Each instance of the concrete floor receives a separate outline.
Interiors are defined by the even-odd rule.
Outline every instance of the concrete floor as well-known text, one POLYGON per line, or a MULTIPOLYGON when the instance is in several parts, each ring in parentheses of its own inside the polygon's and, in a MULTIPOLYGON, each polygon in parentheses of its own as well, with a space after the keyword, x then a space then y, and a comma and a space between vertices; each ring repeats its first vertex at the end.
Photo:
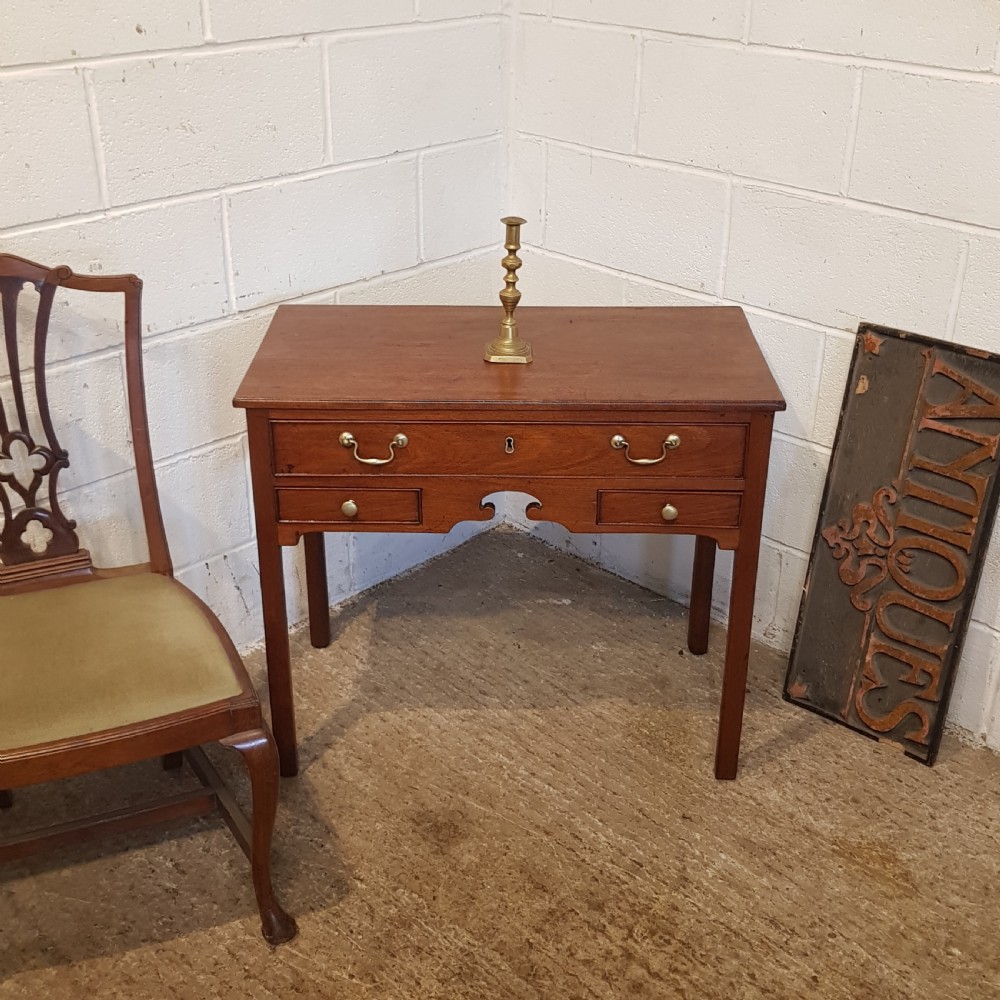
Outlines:
MULTIPOLYGON (((783 657, 759 647, 753 653, 741 774, 734 784, 713 781, 712 762, 724 635, 716 630, 706 658, 685 654, 683 608, 518 534, 496 532, 480 538, 405 577, 381 586, 334 614, 335 644, 315 652, 297 635, 294 647, 303 772, 283 785, 275 854, 275 882, 302 929, 297 940, 273 952, 260 939, 245 860, 222 825, 211 821, 67 852, 0 872, 0 997, 63 998, 546 998, 983 998, 1000 997, 1000 757, 947 738, 932 770, 780 701, 783 657)), ((181 781, 150 764, 21 793, 9 824, 134 796, 181 781)), ((211 754, 244 794, 238 760, 220 751, 211 754)))

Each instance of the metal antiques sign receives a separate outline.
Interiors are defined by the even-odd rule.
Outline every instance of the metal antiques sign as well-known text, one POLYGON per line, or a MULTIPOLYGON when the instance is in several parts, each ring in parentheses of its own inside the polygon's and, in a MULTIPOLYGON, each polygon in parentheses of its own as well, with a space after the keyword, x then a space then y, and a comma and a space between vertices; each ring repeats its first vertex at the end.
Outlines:
POLYGON ((948 700, 997 503, 1000 430, 1000 357, 876 326, 860 326, 823 499, 786 680, 785 698, 873 737, 899 743, 909 755, 930 764, 936 755, 948 700))

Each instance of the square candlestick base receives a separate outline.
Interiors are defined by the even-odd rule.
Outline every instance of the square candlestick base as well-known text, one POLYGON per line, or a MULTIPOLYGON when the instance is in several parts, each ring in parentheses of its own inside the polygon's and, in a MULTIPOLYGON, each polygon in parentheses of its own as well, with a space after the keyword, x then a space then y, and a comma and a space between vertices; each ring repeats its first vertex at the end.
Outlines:
POLYGON ((499 351, 495 342, 487 345, 484 358, 487 362, 496 363, 505 363, 526 364, 532 361, 531 345, 526 342, 522 342, 524 348, 523 353, 512 354, 499 351))

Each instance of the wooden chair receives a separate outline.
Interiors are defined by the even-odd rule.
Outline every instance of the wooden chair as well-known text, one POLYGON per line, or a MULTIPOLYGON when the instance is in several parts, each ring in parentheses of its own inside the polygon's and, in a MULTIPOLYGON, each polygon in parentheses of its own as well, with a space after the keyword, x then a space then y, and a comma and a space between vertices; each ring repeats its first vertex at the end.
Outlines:
POLYGON ((0 297, 10 390, 0 374, 0 787, 0 808, 14 805, 10 789, 156 757, 168 768, 179 767, 185 752, 202 787, 130 811, 122 810, 0 841, 0 863, 93 837, 220 810, 249 858, 264 938, 273 945, 292 939, 298 928, 276 900, 270 879, 270 850, 278 792, 277 753, 254 690, 232 641, 210 609, 174 578, 154 477, 144 395, 140 334, 141 281, 134 276, 77 276, 67 267, 50 268, 0 253, 0 297), (58 288, 123 294, 127 401, 149 563, 113 569, 96 569, 59 504, 56 478, 70 463, 57 439, 49 409, 45 366, 49 321, 58 288), (253 813, 251 828, 199 746, 213 740, 240 752, 251 778, 253 813), (17 333, 18 299, 30 283, 38 292, 32 359, 21 366, 17 333))

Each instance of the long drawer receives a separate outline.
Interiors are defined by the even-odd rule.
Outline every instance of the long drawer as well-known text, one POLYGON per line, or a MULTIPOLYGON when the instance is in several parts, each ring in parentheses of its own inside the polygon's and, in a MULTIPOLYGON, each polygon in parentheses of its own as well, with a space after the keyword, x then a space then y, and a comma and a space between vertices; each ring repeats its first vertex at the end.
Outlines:
POLYGON ((337 422, 328 420, 278 420, 272 424, 273 465, 276 476, 406 475, 567 476, 649 477, 655 476, 742 477, 747 428, 744 424, 647 424, 609 423, 603 424, 426 423, 403 421, 396 423, 337 422))

